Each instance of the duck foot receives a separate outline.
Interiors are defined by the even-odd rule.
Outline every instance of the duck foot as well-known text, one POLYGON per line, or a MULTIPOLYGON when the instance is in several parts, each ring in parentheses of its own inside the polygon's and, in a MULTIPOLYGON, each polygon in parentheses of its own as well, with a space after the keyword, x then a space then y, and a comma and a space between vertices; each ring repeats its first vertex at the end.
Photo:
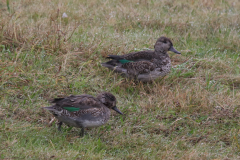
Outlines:
POLYGON ((63 123, 63 122, 60 121, 58 124, 58 130, 61 131, 61 127, 63 123))
POLYGON ((79 135, 81 137, 85 136, 84 135, 84 128, 81 128, 81 131, 79 135))

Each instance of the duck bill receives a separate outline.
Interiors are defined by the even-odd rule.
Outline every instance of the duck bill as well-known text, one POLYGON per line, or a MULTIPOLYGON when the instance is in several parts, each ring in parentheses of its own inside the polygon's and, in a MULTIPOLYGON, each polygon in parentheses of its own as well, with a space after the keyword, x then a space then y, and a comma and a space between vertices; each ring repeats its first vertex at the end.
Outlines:
POLYGON ((172 45, 169 50, 170 51, 171 51, 177 54, 182 54, 180 52, 176 50, 172 45))
POLYGON ((118 109, 115 105, 112 109, 116 111, 118 113, 122 115, 124 114, 119 110, 118 109))

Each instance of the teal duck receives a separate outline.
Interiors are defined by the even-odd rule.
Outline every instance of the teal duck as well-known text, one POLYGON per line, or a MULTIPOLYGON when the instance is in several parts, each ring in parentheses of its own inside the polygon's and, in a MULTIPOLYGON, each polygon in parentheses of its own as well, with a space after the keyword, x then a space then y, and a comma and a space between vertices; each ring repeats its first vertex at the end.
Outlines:
POLYGON ((59 124, 58 129, 61 130, 61 125, 64 123, 70 126, 74 127, 81 128, 80 136, 84 136, 84 128, 98 127, 106 123, 109 119, 111 111, 109 110, 111 109, 115 110, 115 111, 120 114, 124 114, 116 108, 116 99, 114 95, 108 92, 102 92, 96 98, 90 95, 85 94, 83 95, 72 95, 68 97, 62 98, 56 98, 50 102, 55 103, 55 104, 49 107, 43 107, 43 108, 48 110, 60 121, 59 124))
POLYGON ((108 58, 112 60, 109 61, 104 63, 102 63, 102 66, 106 67, 115 72, 120 73, 125 76, 129 78, 145 82, 151 81, 164 76, 168 74, 170 72, 171 68, 171 61, 169 56, 167 52, 171 51, 177 54, 181 54, 180 52, 176 50, 173 46, 173 44, 169 38, 165 37, 162 37, 158 38, 154 46, 154 50, 149 50, 137 52, 133 52, 128 54, 122 55, 108 55, 107 59, 108 58))

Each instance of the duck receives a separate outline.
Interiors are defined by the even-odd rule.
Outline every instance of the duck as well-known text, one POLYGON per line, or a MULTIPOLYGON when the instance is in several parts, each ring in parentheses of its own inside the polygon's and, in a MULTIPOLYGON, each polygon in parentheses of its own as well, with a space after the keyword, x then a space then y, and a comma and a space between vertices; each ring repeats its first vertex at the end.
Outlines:
POLYGON ((108 55, 107 58, 112 60, 100 64, 102 65, 102 66, 121 74, 122 75, 128 78, 133 79, 138 81, 147 82, 152 81, 160 77, 164 77, 165 76, 170 72, 171 68, 171 61, 169 56, 167 52, 171 51, 177 54, 182 54, 174 48, 173 45, 172 41, 168 38, 164 36, 163 36, 159 38, 158 38, 154 46, 154 50, 148 50, 136 52, 129 53, 124 55, 108 55))
POLYGON ((56 98, 52 100, 51 99, 51 103, 55 103, 51 106, 47 107, 42 107, 45 109, 51 112, 55 118, 56 117, 59 121, 58 126, 58 130, 61 131, 61 127, 63 123, 67 124, 67 125, 72 127, 81 128, 80 137, 84 136, 84 129, 87 128, 97 127, 103 125, 109 120, 111 112, 110 109, 111 109, 122 115, 124 114, 116 107, 116 105, 117 101, 115 96, 111 93, 107 92, 102 92, 98 94, 96 98, 94 96, 86 94, 80 95, 71 95, 67 97, 61 98, 56 98))

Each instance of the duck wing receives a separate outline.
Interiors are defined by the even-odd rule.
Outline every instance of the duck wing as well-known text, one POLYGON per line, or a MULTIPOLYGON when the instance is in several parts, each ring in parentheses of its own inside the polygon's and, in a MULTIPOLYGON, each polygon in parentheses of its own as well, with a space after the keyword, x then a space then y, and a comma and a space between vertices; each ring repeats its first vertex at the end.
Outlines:
POLYGON ((156 68, 155 64, 149 61, 138 61, 136 62, 132 62, 123 64, 122 67, 123 68, 127 69, 128 73, 132 75, 137 76, 138 74, 147 73, 148 73, 156 68))
POLYGON ((133 52, 128 54, 122 55, 118 56, 120 55, 108 55, 107 59, 108 58, 114 60, 120 61, 122 64, 134 61, 134 62, 137 61, 146 60, 150 60, 155 57, 153 57, 155 52, 151 50, 147 50, 145 51, 133 52))
POLYGON ((94 97, 90 95, 71 95, 71 96, 63 98, 54 98, 56 99, 52 100, 53 101, 51 102, 56 104, 53 106, 67 110, 71 112, 77 111, 90 109, 93 108, 101 108, 103 104, 100 101, 94 97))
POLYGON ((141 67, 145 66, 148 67, 147 65, 149 64, 149 65, 151 64, 147 62, 149 62, 154 58, 155 52, 151 50, 145 50, 147 51, 133 52, 128 54, 122 55, 108 55, 107 59, 111 59, 110 61, 103 63, 102 62, 102 66, 106 67, 117 72, 126 72, 126 70, 120 68, 124 68, 126 69, 131 67, 132 66, 141 66, 141 64, 145 64, 141 67), (137 64, 132 64, 134 63, 136 63, 137 64), (129 64, 128 65, 124 65, 127 64, 129 64), (118 69, 116 67, 117 65, 118 69), (132 63, 130 64, 127 63, 132 63))

